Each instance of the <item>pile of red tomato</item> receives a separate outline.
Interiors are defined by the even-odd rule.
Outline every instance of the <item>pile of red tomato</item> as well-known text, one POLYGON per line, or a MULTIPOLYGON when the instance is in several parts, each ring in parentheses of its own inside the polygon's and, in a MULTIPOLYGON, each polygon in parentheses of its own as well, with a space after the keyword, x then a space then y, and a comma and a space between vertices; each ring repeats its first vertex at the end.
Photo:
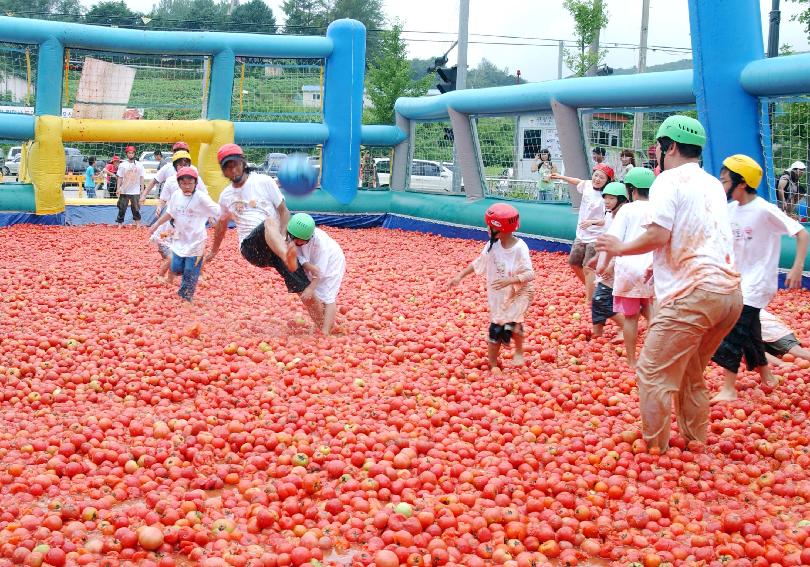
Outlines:
MULTIPOLYGON (((810 564, 810 433, 807 365, 795 360, 775 370, 783 381, 776 389, 762 388, 753 374, 740 376, 740 400, 713 407, 708 446, 689 446, 676 434, 666 454, 651 454, 640 437, 637 391, 612 327, 603 338, 590 340, 582 289, 559 254, 533 253, 538 291, 527 318, 527 367, 513 368, 505 350, 503 371, 486 370, 487 306, 483 280, 472 277, 448 293, 445 282, 480 251, 482 243, 397 231, 328 229, 345 249, 348 270, 339 299, 338 334, 329 338, 315 334, 296 297, 287 294, 277 274, 253 268, 238 256, 234 234, 229 234, 220 255, 206 267, 193 306, 182 304, 174 289, 156 280, 158 256, 143 230, 102 227, 66 228, 18 226, 0 231, 0 565, 174 566, 374 565, 379 566, 701 565, 730 567, 810 564)), ((810 338, 810 297, 806 291, 781 291, 772 307, 803 337, 810 338)), ((712 388, 718 388, 720 375, 714 367, 706 375, 712 388)))

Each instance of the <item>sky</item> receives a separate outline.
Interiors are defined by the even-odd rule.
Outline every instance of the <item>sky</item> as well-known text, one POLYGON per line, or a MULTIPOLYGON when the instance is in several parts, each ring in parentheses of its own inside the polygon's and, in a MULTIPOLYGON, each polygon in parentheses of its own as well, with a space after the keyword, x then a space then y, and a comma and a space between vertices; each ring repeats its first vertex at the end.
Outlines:
MULTIPOLYGON (((558 40, 573 40, 573 20, 559 0, 470 0, 468 67, 473 68, 484 58, 512 73, 520 69, 523 78, 532 82, 557 79, 558 40)), ((448 50, 458 31, 459 0, 383 0, 388 20, 398 20, 406 31, 403 36, 407 41, 409 57, 434 58, 448 50)), ((684 49, 690 49, 688 0, 651 0, 647 62, 648 66, 691 57, 684 49), (681 50, 662 49, 654 46, 681 50)), ((604 63, 615 68, 634 67, 638 60, 638 48, 633 46, 615 47, 613 43, 639 45, 642 0, 605 0, 609 15, 609 22, 601 35, 602 46, 609 51, 604 63)), ((789 0, 782 0, 780 44, 790 44, 796 52, 810 50, 802 24, 790 20, 803 6, 789 0)), ((763 30, 763 41, 767 43, 768 23, 771 0, 759 0, 763 30)), ((135 11, 148 12, 156 0, 125 0, 128 6, 135 11)), ((266 0, 279 22, 283 22, 282 0, 266 0)), ((448 57, 452 65, 456 54, 453 50, 448 57)), ((83 0, 88 7, 96 2, 83 0)))

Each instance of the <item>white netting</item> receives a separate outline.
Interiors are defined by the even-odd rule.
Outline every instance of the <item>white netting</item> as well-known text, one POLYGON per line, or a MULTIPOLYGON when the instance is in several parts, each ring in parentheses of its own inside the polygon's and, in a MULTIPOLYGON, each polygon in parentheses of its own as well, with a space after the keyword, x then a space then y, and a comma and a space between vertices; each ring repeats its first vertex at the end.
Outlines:
POLYGON ((232 120, 237 121, 299 122, 322 122, 322 60, 304 59, 240 58, 236 62, 231 112, 232 120))
POLYGON ((764 98, 761 107, 762 141, 766 156, 766 176, 770 199, 795 216, 807 217, 807 174, 793 177, 799 191, 791 196, 786 196, 788 201, 787 206, 777 198, 776 186, 780 177, 785 174, 790 174, 791 165, 798 161, 803 162, 805 166, 810 162, 810 96, 764 98))
POLYGON ((32 46, 4 42, 0 42, 0 112, 21 113, 33 114, 33 108, 35 101, 36 90, 37 46, 32 46))
POLYGON ((437 121, 433 122, 416 122, 413 145, 412 160, 408 167, 409 175, 408 189, 421 192, 428 192, 449 193, 453 191, 453 130, 449 121, 437 121))

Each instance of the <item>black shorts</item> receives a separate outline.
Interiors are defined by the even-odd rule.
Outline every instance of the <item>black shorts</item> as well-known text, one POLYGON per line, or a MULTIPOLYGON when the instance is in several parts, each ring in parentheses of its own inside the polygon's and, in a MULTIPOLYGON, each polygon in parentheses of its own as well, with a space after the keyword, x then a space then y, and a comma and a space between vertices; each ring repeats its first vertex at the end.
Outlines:
POLYGON ((775 341, 763 343, 766 352, 774 356, 780 357, 789 352, 793 348, 800 345, 800 343, 793 333, 792 333, 775 341))
POLYGON ((520 323, 510 322, 503 325, 499 325, 495 323, 490 324, 488 332, 488 342, 494 344, 502 343, 508 345, 514 335, 522 335, 522 326, 520 323))
POLYGON ((264 224, 259 224, 240 245, 240 251, 243 257, 252 265, 262 268, 274 268, 283 278, 289 292, 300 294, 309 286, 310 281, 300 263, 294 272, 289 270, 284 261, 275 254, 268 246, 264 236, 264 224))
POLYGON ((591 308, 592 324, 603 324, 611 317, 617 314, 613 309, 613 298, 612 289, 600 281, 596 287, 592 300, 591 308))
POLYGON ((742 357, 745 356, 747 369, 751 370, 767 364, 764 345, 761 334, 760 309, 744 305, 740 317, 735 325, 719 346, 712 359, 718 365, 732 372, 738 372, 742 357))

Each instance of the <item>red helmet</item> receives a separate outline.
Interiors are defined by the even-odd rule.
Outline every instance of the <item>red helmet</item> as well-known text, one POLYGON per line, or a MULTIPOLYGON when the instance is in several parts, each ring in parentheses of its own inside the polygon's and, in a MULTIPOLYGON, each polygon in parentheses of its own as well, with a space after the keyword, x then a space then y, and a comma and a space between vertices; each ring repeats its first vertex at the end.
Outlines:
POLYGON ((188 151, 189 150, 189 146, 186 142, 182 141, 177 141, 172 147, 172 151, 184 150, 188 151))
POLYGON ((135 146, 130 145, 126 147, 125 150, 126 153, 133 152, 133 153, 137 151, 136 150, 135 146))
POLYGON ((185 167, 181 167, 177 172, 176 176, 178 180, 183 177, 191 177, 197 180, 199 176, 197 171, 191 167, 187 166, 185 167))
POLYGON ((594 167, 594 171, 598 170, 604 172, 608 177, 609 182, 613 180, 615 176, 614 170, 610 166, 603 163, 597 163, 594 167))
POLYGON ((227 161, 238 158, 244 158, 244 153, 241 147, 234 143, 224 144, 218 151, 216 156, 221 167, 224 166, 227 161))
POLYGON ((514 207, 505 203, 496 203, 488 208, 485 214, 485 221, 488 227, 497 232, 514 232, 519 226, 519 211, 514 207))
POLYGON ((120 157, 118 155, 114 155, 111 161, 120 161, 120 157))

